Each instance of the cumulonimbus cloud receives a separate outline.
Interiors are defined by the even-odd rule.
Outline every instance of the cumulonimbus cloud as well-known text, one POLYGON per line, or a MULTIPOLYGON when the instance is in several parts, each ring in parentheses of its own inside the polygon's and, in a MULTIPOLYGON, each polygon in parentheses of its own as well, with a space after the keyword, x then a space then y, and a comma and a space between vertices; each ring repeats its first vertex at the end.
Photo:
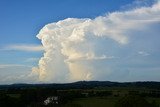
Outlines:
MULTIPOLYGON (((146 30, 148 26, 153 26, 153 24, 160 22, 160 3, 156 3, 151 7, 142 7, 140 8, 122 12, 115 12, 107 14, 103 16, 96 17, 95 19, 84 18, 80 19, 76 18, 68 18, 57 22, 51 23, 46 25, 42 28, 37 36, 41 40, 44 50, 44 55, 39 61, 38 67, 33 68, 32 75, 38 76, 38 81, 53 82, 65 82, 81 80, 85 80, 98 79, 102 76, 99 75, 106 75, 108 72, 107 65, 99 69, 94 65, 98 65, 103 59, 103 63, 116 58, 116 56, 107 53, 110 51, 116 50, 118 48, 119 50, 127 45, 132 43, 131 35, 134 36, 129 32, 134 32, 134 34, 138 34, 138 32, 146 30), (108 50, 109 45, 116 46, 108 50), (104 73, 98 73, 100 69, 104 73)), ((118 51, 114 51, 115 54, 118 51)))

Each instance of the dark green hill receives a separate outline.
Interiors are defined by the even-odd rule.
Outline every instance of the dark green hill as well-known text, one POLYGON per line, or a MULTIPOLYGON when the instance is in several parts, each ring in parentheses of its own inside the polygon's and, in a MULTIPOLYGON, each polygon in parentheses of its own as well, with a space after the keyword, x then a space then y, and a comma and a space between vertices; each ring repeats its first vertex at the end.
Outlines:
POLYGON ((14 89, 22 88, 20 89, 27 88, 36 88, 40 87, 57 89, 89 89, 97 87, 131 87, 144 88, 159 89, 160 89, 160 82, 147 81, 145 82, 118 82, 102 81, 77 81, 79 82, 70 83, 66 83, 60 84, 56 83, 48 84, 18 84, 4 85, 0 85, 0 89, 7 89, 14 88, 12 89, 16 88, 14 89))

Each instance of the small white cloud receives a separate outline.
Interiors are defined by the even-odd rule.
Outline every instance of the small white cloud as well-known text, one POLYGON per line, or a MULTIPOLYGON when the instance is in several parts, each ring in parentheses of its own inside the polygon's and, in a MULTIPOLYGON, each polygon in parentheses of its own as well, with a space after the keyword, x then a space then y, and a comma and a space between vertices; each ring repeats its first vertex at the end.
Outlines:
POLYGON ((143 7, 147 7, 151 6, 159 1, 157 0, 135 0, 130 4, 129 4, 121 6, 121 9, 124 10, 130 10, 139 8, 143 7))
POLYGON ((39 60, 39 58, 28 58, 28 60, 27 58, 25 62, 34 62, 39 60))
MULTIPOLYGON (((0 69, 3 68, 16 67, 27 67, 26 66, 26 65, 16 64, 0 64, 0 69)), ((27 66, 28 67, 29 67, 31 66, 27 66)))
POLYGON ((9 45, 2 48, 1 50, 4 51, 16 50, 17 51, 29 51, 34 52, 43 51, 44 49, 41 45, 29 44, 12 44, 14 45, 9 45))
POLYGON ((147 56, 150 55, 150 54, 144 51, 139 51, 138 54, 143 56, 147 56))
POLYGON ((84 54, 80 53, 75 54, 77 53, 74 54, 71 56, 66 60, 64 61, 67 62, 71 62, 79 60, 79 61, 82 60, 80 61, 85 60, 87 61, 88 60, 99 60, 108 59, 112 59, 116 57, 112 56, 107 56, 105 55, 97 56, 93 53, 88 53, 84 54))
POLYGON ((97 60, 108 59, 112 59, 116 57, 113 56, 108 56, 104 55, 100 56, 96 56, 92 53, 93 54, 87 53, 86 55, 86 59, 89 60, 97 60))

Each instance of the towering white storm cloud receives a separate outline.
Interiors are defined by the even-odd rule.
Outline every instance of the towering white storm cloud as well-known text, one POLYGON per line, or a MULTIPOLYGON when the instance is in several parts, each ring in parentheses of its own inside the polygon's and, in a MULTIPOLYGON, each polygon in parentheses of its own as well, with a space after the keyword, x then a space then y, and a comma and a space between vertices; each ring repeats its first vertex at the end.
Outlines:
MULTIPOLYGON (((153 44, 156 43, 160 45, 157 40, 157 36, 160 32, 158 28, 160 28, 160 3, 156 3, 151 7, 143 7, 136 9, 128 11, 122 12, 115 12, 107 14, 103 16, 96 17, 95 19, 84 18, 80 19, 76 18, 68 18, 57 22, 51 23, 46 25, 42 28, 37 36, 41 40, 44 50, 44 55, 39 61, 38 67, 33 68, 31 75, 35 75, 38 76, 38 81, 51 82, 68 82, 80 80, 106 80, 111 77, 108 76, 113 76, 113 72, 119 72, 124 71, 125 73, 134 70, 137 72, 137 68, 136 71, 133 66, 139 61, 148 60, 144 58, 151 56, 151 52, 155 52, 159 47, 153 44), (149 53, 146 55, 141 55, 144 53, 149 53), (129 65, 133 65, 132 67, 129 65)), ((138 71, 143 70, 139 68, 138 71)))

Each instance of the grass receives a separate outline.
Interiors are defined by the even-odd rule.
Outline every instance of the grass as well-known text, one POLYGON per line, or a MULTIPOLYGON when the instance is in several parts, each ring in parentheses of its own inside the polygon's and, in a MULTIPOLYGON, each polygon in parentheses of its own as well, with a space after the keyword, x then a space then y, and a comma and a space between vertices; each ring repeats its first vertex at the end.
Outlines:
POLYGON ((74 100, 71 102, 70 102, 63 107, 114 107, 115 102, 119 99, 115 97, 90 97, 88 98, 82 98, 74 100))
MULTIPOLYGON (((117 102, 120 97, 90 97, 88 98, 81 98, 73 100, 73 101, 66 104, 61 107, 114 107, 115 103, 117 102)), ((150 102, 150 103, 154 101, 159 105, 160 105, 160 98, 146 98, 146 100, 150 102)))
POLYGON ((154 100, 160 107, 160 98, 153 98, 147 97, 149 98, 146 98, 148 102, 152 103, 154 100))
POLYGON ((13 98, 20 98, 21 95, 19 94, 6 94, 9 96, 13 98))

